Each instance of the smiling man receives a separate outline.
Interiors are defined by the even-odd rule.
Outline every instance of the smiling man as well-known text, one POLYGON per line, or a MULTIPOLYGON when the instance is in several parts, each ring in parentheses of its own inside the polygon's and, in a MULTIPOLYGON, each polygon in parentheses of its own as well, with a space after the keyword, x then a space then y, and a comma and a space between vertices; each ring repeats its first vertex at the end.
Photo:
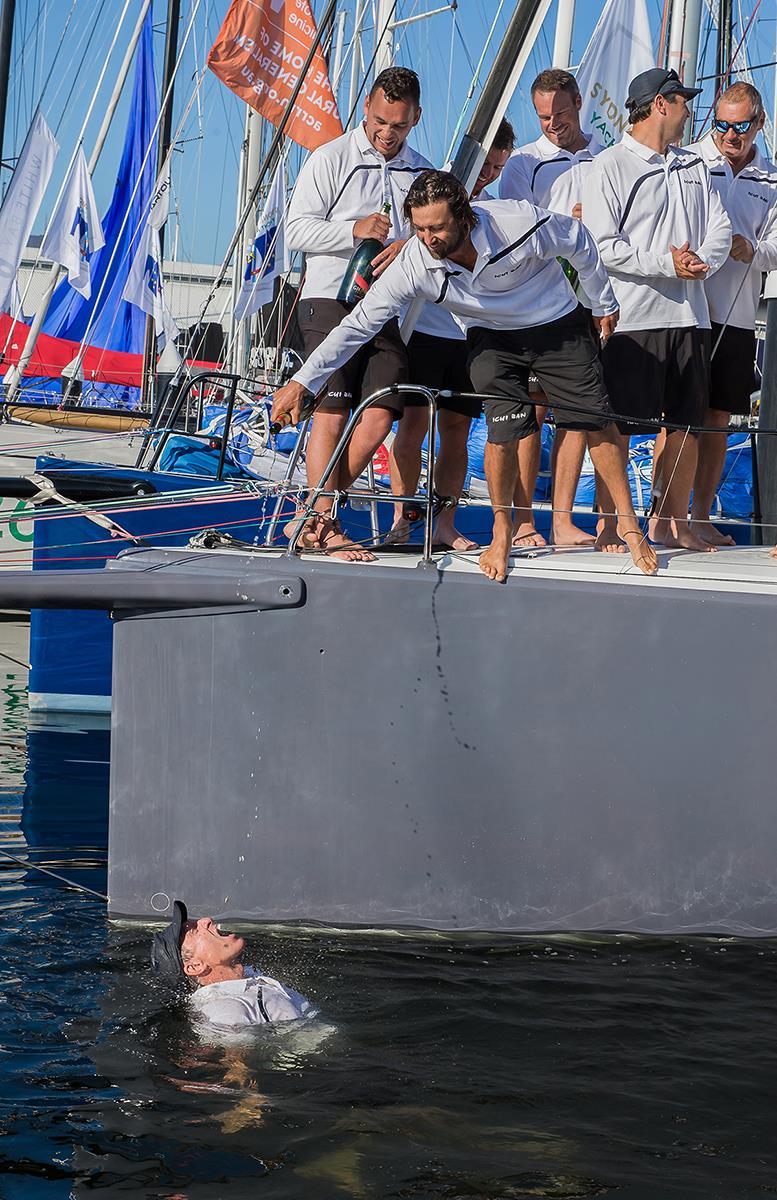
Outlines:
MULTIPOLYGON (((405 141, 421 118, 420 85, 416 74, 405 67, 390 67, 378 75, 365 103, 363 121, 354 129, 315 150, 301 169, 290 204, 286 230, 287 246, 306 255, 306 269, 297 313, 308 356, 351 309, 337 297, 353 251, 365 240, 374 239, 385 244, 372 263, 377 277, 397 256, 410 230, 403 213, 403 201, 416 176, 432 165, 405 141)), ((375 391, 408 381, 407 353, 395 318, 379 329, 352 362, 329 377, 313 422, 305 454, 308 484, 317 485, 354 407, 375 391)), ((328 490, 346 489, 361 474, 403 410, 403 396, 398 393, 363 413, 347 451, 328 483, 328 490)), ((303 546, 349 560, 371 560, 372 554, 347 539, 333 514, 334 498, 321 498, 299 537, 303 546)))
POLYGON ((152 964, 157 975, 174 984, 188 983, 196 988, 190 997, 191 1007, 212 1026, 230 1028, 294 1020, 314 1015, 315 1010, 302 995, 243 963, 244 939, 235 933, 222 932, 210 916, 189 921, 186 906, 177 899, 173 906, 173 920, 165 930, 154 935, 152 946, 152 964))
POLYGON ((713 545, 733 545, 733 538, 719 532, 708 518, 721 477, 727 448, 726 432, 732 414, 749 415, 755 382, 755 327, 763 273, 777 268, 777 167, 763 157, 754 142, 765 122, 765 109, 758 89, 742 80, 727 88, 716 102, 712 132, 690 149, 696 150, 709 169, 711 181, 732 223, 733 237, 730 255, 718 272, 704 283, 710 312, 714 366, 710 376, 709 407, 704 422, 710 432, 700 435, 697 469, 693 489, 692 526, 699 538, 713 545))
POLYGON ((485 408, 488 431, 485 470, 494 513, 493 543, 480 554, 480 568, 491 581, 506 582, 512 537, 512 505, 518 470, 518 444, 537 430, 534 408, 528 393, 529 372, 534 371, 556 407, 558 425, 585 430, 591 457, 600 476, 615 490, 620 531, 639 569, 648 575, 656 572, 658 563, 637 522, 602 379, 597 345, 590 326, 556 258, 561 254, 577 270, 593 306, 593 320, 602 338, 610 337, 618 321, 617 305, 594 240, 579 220, 547 212, 521 200, 472 205, 463 185, 450 173, 431 170, 419 177, 409 191, 404 208, 416 234, 352 313, 343 319, 290 382, 275 393, 272 419, 297 421, 308 393, 316 395, 332 373, 342 367, 387 322, 418 296, 449 309, 467 332, 469 374, 477 391, 486 396, 485 408))

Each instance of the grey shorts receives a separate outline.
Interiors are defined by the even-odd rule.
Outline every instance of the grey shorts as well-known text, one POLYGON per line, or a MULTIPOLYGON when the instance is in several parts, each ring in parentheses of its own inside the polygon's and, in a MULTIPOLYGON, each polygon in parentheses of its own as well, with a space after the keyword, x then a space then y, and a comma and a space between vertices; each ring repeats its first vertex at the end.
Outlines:
POLYGON ((581 305, 573 312, 553 322, 529 328, 513 330, 493 330, 477 327, 468 331, 469 371, 476 391, 497 398, 484 401, 489 442, 502 443, 523 438, 535 432, 538 427, 528 388, 530 372, 535 374, 553 409, 558 428, 591 431, 604 429, 612 422, 609 401, 603 380, 597 344, 592 334, 590 315, 581 305))
MULTIPOLYGON (((406 349, 401 337, 397 320, 392 320, 385 325, 374 339, 359 349, 349 361, 329 377, 318 406, 322 410, 350 410, 378 390, 408 381, 408 362, 406 349)), ((352 309, 335 299, 325 298, 301 299, 298 308, 298 323, 303 336, 306 355, 310 355, 352 309)), ((402 394, 383 398, 380 406, 401 414, 405 408, 402 394)))

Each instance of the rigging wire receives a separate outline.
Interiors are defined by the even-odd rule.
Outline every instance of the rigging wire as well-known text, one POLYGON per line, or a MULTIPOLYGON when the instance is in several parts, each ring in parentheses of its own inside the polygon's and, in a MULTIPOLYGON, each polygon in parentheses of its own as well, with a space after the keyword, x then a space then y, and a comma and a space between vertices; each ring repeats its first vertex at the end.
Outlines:
POLYGON ((104 901, 108 901, 107 895, 67 878, 52 870, 12 854, 6 850, 0 848, 0 855, 11 861, 26 870, 35 870, 55 879, 74 889, 94 896, 104 901))

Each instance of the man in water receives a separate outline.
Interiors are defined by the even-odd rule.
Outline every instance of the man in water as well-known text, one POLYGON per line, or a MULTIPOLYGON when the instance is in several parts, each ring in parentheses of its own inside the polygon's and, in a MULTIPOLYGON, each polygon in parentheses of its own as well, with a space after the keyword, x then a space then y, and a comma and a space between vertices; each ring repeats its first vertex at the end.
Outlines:
POLYGON ((274 394, 273 419, 298 421, 307 395, 316 395, 333 372, 348 361, 383 325, 417 297, 442 305, 459 318, 467 331, 470 376, 477 391, 488 396, 485 406, 488 429, 485 468, 494 515, 493 541, 480 555, 480 568, 489 579, 505 583, 511 547, 513 498, 518 474, 518 443, 536 431, 536 420, 528 392, 528 375, 533 369, 556 409, 558 426, 585 429, 592 461, 604 482, 615 489, 620 534, 627 542, 635 563, 645 574, 655 574, 658 562, 638 524, 600 369, 598 351, 589 323, 557 261, 559 254, 573 264, 592 303, 593 319, 603 340, 610 336, 618 320, 618 307, 593 238, 578 220, 541 210, 524 200, 472 205, 464 187, 451 173, 430 170, 414 181, 404 205, 416 234, 356 308, 327 337, 292 380, 274 394))
POLYGON ((271 977, 263 975, 242 962, 245 939, 233 933, 221 932, 210 916, 189 921, 186 906, 177 899, 173 906, 173 919, 165 930, 154 935, 152 946, 152 963, 157 975, 174 984, 186 983, 195 986, 189 1000, 198 1015, 214 1026, 232 1028, 294 1020, 315 1015, 315 1010, 302 995, 271 977))

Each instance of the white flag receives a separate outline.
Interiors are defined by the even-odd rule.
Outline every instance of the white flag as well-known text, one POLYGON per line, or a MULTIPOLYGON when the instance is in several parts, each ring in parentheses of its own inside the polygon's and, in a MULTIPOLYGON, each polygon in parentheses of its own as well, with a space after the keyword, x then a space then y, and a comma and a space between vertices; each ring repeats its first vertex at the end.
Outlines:
POLYGON ((646 0, 609 0, 604 8, 576 73, 576 80, 582 97, 581 126, 607 147, 619 142, 629 123, 628 111, 625 106, 629 83, 636 76, 656 65, 646 4, 646 0))
POLYGON ((90 261, 92 253, 104 245, 105 241, 83 148, 79 147, 59 203, 53 215, 41 248, 42 256, 67 268, 69 284, 87 300, 91 294, 90 261))
POLYGON ((156 181, 154 192, 148 216, 148 221, 156 230, 161 230, 167 220, 169 213, 170 196, 172 184, 171 172, 172 166, 172 150, 171 150, 156 181))
POLYGON ((52 172, 54 161, 59 147, 42 114, 38 111, 31 125, 0 211, 0 311, 7 311, 13 299, 15 279, 19 265, 52 172))
POLYGON ((286 197, 284 160, 281 159, 270 187, 253 242, 245 263, 242 286, 235 305, 234 320, 241 320, 250 316, 265 304, 272 300, 274 280, 286 270, 283 219, 286 197))
POLYGON ((122 295, 124 299, 138 307, 153 318, 157 337, 162 339, 160 349, 164 348, 166 341, 175 338, 179 330, 164 300, 161 256, 158 230, 148 222, 145 227, 132 263, 122 295))

